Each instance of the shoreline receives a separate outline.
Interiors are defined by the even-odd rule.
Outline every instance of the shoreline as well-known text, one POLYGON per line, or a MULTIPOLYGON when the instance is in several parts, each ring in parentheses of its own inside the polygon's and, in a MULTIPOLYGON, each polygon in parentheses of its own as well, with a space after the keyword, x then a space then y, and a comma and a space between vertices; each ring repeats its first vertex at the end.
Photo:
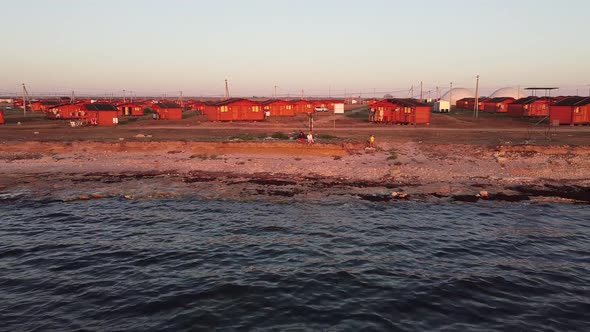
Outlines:
POLYGON ((258 199, 278 201, 319 201, 359 199, 369 201, 385 201, 408 200, 442 202, 460 201, 473 202, 488 200, 507 201, 590 203, 590 146, 538 146, 528 145, 491 147, 455 144, 382 143, 374 150, 366 149, 362 143, 318 144, 310 146, 293 142, 104 142, 88 141, 66 142, 28 142, 8 143, 0 146, 0 169, 3 174, 0 184, 0 200, 37 199, 69 201, 118 197, 126 199, 165 197, 191 197, 245 200, 258 199))

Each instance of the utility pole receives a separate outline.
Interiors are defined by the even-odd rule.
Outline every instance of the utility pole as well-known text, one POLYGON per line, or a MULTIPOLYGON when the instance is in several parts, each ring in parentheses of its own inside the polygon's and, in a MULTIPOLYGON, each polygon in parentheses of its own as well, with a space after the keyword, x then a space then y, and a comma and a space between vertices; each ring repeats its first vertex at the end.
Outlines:
POLYGON ((436 90, 436 99, 438 100, 440 99, 439 88, 437 85, 436 90))
POLYGON ((423 100, 423 83, 421 80, 420 85, 420 99, 423 100))
POLYGON ((410 98, 413 98, 414 88, 412 84, 411 86, 410 91, 409 95, 410 93, 410 98))
POLYGON ((229 91, 228 81, 226 78, 225 81, 225 98, 228 99, 229 99, 229 94, 230 96, 229 91))
POLYGON ((304 89, 301 89, 301 98, 303 101, 304 97, 304 89))
POLYGON ((279 86, 275 85, 274 86, 274 94, 273 98, 276 99, 277 97, 277 87, 279 86))
POLYGON ((476 84, 475 97, 474 112, 474 116, 476 119, 478 118, 479 102, 478 103, 479 97, 479 93, 478 89, 479 85, 479 75, 477 75, 476 78, 476 84))
POLYGON ((450 81, 449 97, 449 113, 452 109, 452 95, 453 83, 451 82, 450 81))
POLYGON ((183 109, 183 92, 181 89, 179 98, 181 109, 183 109))
POLYGON ((75 103, 75 95, 74 91, 71 91, 71 96, 70 103, 73 104, 75 103))
POLYGON ((123 89, 123 101, 125 104, 126 100, 126 91, 127 90, 123 89))
POLYGON ((28 93, 28 92, 24 83, 22 83, 23 93, 23 116, 26 116, 26 113, 27 101, 30 100, 28 93))

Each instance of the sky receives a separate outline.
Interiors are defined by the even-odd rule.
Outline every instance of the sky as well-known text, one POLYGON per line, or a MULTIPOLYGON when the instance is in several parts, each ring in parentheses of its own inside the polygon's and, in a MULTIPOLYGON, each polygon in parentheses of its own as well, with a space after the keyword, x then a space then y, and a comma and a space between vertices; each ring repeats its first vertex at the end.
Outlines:
POLYGON ((476 75, 480 75, 480 92, 485 95, 500 87, 557 86, 561 94, 590 94, 590 26, 587 16, 590 11, 590 0, 423 0, 419 1, 377 0, 350 1, 346 0, 193 0, 100 0, 0 0, 2 22, 0 68, 0 95, 19 92, 23 82, 32 94, 60 94, 95 95, 132 93, 138 96, 156 95, 223 96, 227 78, 231 96, 274 96, 309 96, 342 96, 350 94, 381 97, 386 93, 404 97, 413 85, 416 97, 422 84, 424 93, 434 96, 437 86, 443 94, 450 85, 475 89, 476 75))

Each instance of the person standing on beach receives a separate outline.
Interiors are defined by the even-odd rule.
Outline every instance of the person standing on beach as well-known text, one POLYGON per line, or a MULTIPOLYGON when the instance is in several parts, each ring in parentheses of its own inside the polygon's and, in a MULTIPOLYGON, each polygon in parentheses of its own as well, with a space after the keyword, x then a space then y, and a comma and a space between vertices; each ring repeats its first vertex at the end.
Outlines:
POLYGON ((371 135, 369 139, 369 147, 374 148, 375 146, 375 139, 374 135, 371 135))
POLYGON ((312 144, 314 143, 314 139, 312 134, 310 131, 307 136, 307 142, 308 144, 312 144))

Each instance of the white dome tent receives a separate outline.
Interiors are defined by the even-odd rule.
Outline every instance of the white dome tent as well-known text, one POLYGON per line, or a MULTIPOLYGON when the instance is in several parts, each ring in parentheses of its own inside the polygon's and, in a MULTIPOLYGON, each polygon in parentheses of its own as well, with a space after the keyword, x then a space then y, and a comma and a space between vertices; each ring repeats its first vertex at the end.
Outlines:
POLYGON ((468 89, 462 88, 453 88, 452 90, 448 91, 442 96, 440 100, 449 101, 449 96, 453 99, 449 102, 451 102, 451 105, 456 105, 457 100, 459 100, 465 98, 475 98, 475 93, 472 91, 468 89))
POLYGON ((493 92, 490 96, 491 98, 504 97, 511 97, 517 99, 519 99, 527 96, 521 89, 512 87, 504 87, 506 88, 501 88, 493 92))

